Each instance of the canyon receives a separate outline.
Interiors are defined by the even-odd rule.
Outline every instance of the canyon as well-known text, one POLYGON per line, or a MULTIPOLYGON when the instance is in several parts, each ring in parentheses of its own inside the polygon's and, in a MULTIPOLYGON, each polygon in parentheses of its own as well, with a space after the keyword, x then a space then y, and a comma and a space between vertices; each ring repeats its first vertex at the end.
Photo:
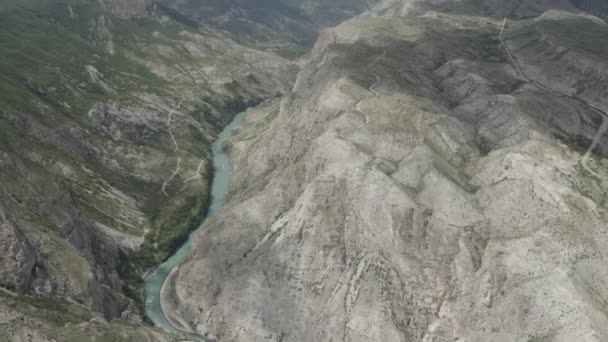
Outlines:
POLYGON ((216 341, 608 341, 606 248, 608 169, 608 8, 602 1, 452 0, 311 1, 75 0, 28 1, 1 4, 0 109, 0 341, 175 341, 189 338, 216 341), (160 313, 173 325, 157 327, 144 314, 143 279, 177 252, 180 257, 168 280, 160 282, 166 301, 160 313), (232 171, 223 207, 212 202, 213 157, 226 154, 232 171), (244 120, 234 129, 229 125, 225 143, 211 147, 223 128, 245 109, 244 120))

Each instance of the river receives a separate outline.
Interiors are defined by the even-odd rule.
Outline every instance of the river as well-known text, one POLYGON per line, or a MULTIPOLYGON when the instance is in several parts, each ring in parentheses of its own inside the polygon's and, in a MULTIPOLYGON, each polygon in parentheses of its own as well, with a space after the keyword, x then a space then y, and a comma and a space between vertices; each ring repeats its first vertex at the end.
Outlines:
MULTIPOLYGON (((198 230, 191 234, 186 242, 169 258, 155 269, 146 277, 144 286, 145 306, 146 315, 153 323, 156 327, 160 328, 169 333, 179 335, 184 335, 184 333, 174 327, 167 319, 162 310, 160 296, 162 286, 172 270, 184 260, 190 249, 194 235, 198 230)), ((230 179, 231 167, 227 156, 223 151, 222 147, 225 142, 230 136, 232 131, 245 117, 245 111, 235 116, 231 123, 224 128, 212 146, 214 174, 212 184, 209 208, 207 217, 212 216, 217 210, 223 206, 230 179)), ((198 341, 205 341, 200 335, 186 334, 191 340, 198 341)))

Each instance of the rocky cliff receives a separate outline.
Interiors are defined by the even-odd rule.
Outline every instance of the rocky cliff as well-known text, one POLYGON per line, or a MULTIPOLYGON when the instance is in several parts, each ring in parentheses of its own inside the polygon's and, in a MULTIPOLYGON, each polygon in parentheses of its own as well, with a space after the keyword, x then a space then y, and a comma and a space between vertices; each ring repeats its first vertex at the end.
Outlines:
MULTIPOLYGON (((608 28, 595 17, 553 11, 537 18, 505 23, 499 18, 439 12, 408 12, 409 2, 391 2, 323 33, 289 94, 249 111, 244 124, 235 132, 228 147, 235 170, 226 207, 204 225, 187 260, 180 268, 174 288, 175 305, 195 330, 222 341, 608 341, 606 250, 607 205, 606 114, 603 98, 608 28)), ((488 6, 499 2, 482 1, 488 6)))

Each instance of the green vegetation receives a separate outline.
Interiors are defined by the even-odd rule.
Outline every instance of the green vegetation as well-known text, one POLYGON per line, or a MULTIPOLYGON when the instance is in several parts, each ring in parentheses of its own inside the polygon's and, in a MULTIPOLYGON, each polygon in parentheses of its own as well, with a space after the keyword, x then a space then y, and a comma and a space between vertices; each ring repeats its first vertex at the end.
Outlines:
MULTIPOLYGON (((50 0, 3 0, 0 4, 0 12, 5 11, 13 10, 18 8, 25 9, 34 9, 38 10, 47 11, 56 5, 58 1, 50 0)), ((63 5, 75 5, 79 4, 83 2, 82 0, 63 0, 63 5)))
MULTIPOLYGON (((9 108, 34 114, 41 112, 41 106, 50 110, 52 114, 60 117, 67 116, 80 122, 95 102, 113 100, 128 100, 131 91, 144 89, 163 92, 162 87, 167 84, 148 70, 145 66, 135 63, 121 54, 112 56, 104 52, 102 42, 95 39, 90 40, 90 19, 100 11, 96 4, 78 5, 72 10, 79 12, 75 19, 70 18, 66 7, 56 4, 48 9, 49 14, 39 8, 35 11, 19 8, 9 11, 0 11, 0 39, 3 43, 3 52, 0 56, 0 103, 9 108), (113 90, 108 91, 91 82, 86 67, 91 65, 104 75, 104 80, 113 90)), ((125 38, 123 43, 128 44, 125 38)))
POLYGON ((300 46, 292 46, 290 47, 283 48, 275 51, 274 52, 282 57, 287 58, 285 59, 295 60, 299 58, 304 56, 310 50, 308 47, 300 46))
POLYGON ((232 113, 233 115, 243 111, 249 107, 255 106, 264 100, 260 98, 246 99, 245 95, 248 95, 248 90, 235 80, 225 86, 228 91, 235 95, 231 97, 221 96, 204 96, 203 101, 215 108, 221 113, 232 113))
POLYGON ((196 104, 194 111, 191 112, 190 115, 192 117, 197 121, 203 123, 201 122, 206 122, 218 128, 221 124, 220 119, 214 115, 213 110, 207 103, 196 104))
POLYGON ((159 252, 169 255, 177 249, 187 238, 190 233, 200 222, 202 215, 201 209, 202 205, 202 200, 200 196, 191 196, 186 199, 184 204, 179 207, 169 220, 162 223, 159 230, 157 242, 159 252))
POLYGON ((200 195, 188 196, 171 214, 167 215, 167 220, 161 221, 157 214, 152 220, 157 228, 152 232, 146 235, 146 240, 141 249, 135 252, 131 256, 136 263, 142 267, 147 268, 154 267, 176 251, 187 239, 190 233, 197 228, 205 214, 206 210, 201 210, 206 202, 206 198, 200 195))
POLYGON ((76 112, 83 111, 95 101, 104 97, 98 88, 91 87, 77 96, 67 89, 67 85, 75 85, 87 78, 85 65, 100 63, 95 56, 95 49, 81 38, 59 26, 40 18, 34 13, 21 10, 17 10, 10 13, 0 12, 0 39, 3 43, 3 52, 0 56, 0 72, 3 76, 2 88, 6 91, 0 95, 0 102, 19 110, 28 111, 39 111, 38 103, 43 103, 58 112, 76 112), (72 106, 71 111, 62 106, 65 101, 72 106))
POLYGON ((117 264, 117 272, 123 281, 122 292, 135 302, 141 312, 144 310, 141 289, 143 279, 140 273, 130 259, 128 253, 123 250, 119 250, 119 258, 117 264))
POLYGON ((62 325, 69 323, 75 324, 91 318, 89 312, 78 305, 67 302, 57 298, 49 298, 33 296, 25 296, 13 297, 1 291, 0 292, 0 306, 5 305, 12 310, 21 311, 35 317, 43 319, 53 324, 62 325))
MULTIPOLYGON (((120 323, 115 321, 107 323, 98 320, 96 321, 89 311, 80 305, 68 302, 60 298, 45 298, 33 296, 15 296, 0 290, 0 311, 13 313, 8 315, 6 320, 0 323, 0 341, 14 340, 11 331, 28 330, 35 331, 44 337, 63 342, 74 342, 89 341, 94 336, 96 341, 119 342, 140 342, 149 341, 149 332, 147 328, 135 327, 120 323)), ((31 339, 39 340, 39 335, 28 334, 31 339)))

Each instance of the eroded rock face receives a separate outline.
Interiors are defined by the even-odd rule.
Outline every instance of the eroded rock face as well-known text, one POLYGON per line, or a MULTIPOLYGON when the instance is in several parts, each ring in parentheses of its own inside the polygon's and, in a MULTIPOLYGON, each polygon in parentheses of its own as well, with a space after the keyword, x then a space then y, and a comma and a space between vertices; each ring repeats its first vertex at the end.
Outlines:
MULTIPOLYGON (((571 98, 527 80, 556 71, 525 61, 541 59, 532 49, 514 52, 524 66, 514 66, 499 38, 502 21, 490 18, 437 14, 420 17, 360 17, 324 33, 297 80, 292 94, 250 111, 244 123, 231 139, 230 152, 234 167, 228 203, 201 231, 186 263, 180 269, 175 286, 181 311, 202 333, 226 341, 520 341, 539 339, 555 341, 602 341, 608 339, 606 309, 600 304, 608 293, 605 283, 607 208, 604 200, 608 183, 603 146, 588 165, 583 156, 596 135, 603 116, 583 105, 585 99, 571 98), (577 137, 588 142, 582 150, 569 139, 577 137), (518 70, 527 68, 538 71, 525 77, 518 70)), ((557 45, 579 51, 567 41, 555 37, 557 45)), ((594 51, 595 58, 608 56, 594 51)))
POLYGON ((36 262, 36 255, 34 250, 25 236, 12 224, 8 221, 4 219, 0 224, 0 253, 1 257, 0 268, 0 281, 2 286, 22 291, 27 290, 30 286, 34 269, 36 262))

